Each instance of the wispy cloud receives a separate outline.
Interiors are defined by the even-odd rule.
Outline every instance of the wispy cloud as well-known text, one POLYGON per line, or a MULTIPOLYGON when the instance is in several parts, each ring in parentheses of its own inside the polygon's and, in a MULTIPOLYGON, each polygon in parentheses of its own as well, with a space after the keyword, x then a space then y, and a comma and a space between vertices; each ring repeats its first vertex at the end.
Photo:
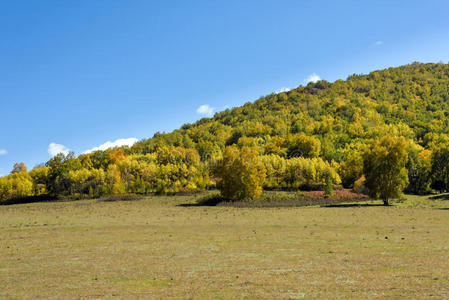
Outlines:
POLYGON ((212 116, 213 116, 214 112, 214 108, 213 108, 206 104, 205 104, 198 107, 196 112, 201 115, 212 116))
POLYGON ((378 46, 382 45, 383 43, 384 42, 379 40, 375 42, 375 45, 378 46))
POLYGON ((308 85, 306 84, 313 82, 311 83, 315 83, 321 80, 320 76, 315 73, 313 73, 307 77, 304 81, 304 85, 308 85))
POLYGON ((63 145, 54 143, 50 143, 48 147, 48 152, 51 156, 55 156, 59 154, 60 153, 64 153, 62 154, 66 155, 69 153, 70 149, 69 149, 63 145))
POLYGON ((0 149, 0 155, 6 155, 8 153, 6 149, 0 149))
POLYGON ((86 154, 99 150, 105 150, 111 148, 125 146, 131 146, 137 142, 138 142, 138 139, 136 138, 128 138, 124 139, 117 139, 116 141, 112 142, 109 141, 97 147, 92 148, 92 149, 87 150, 82 154, 86 154))

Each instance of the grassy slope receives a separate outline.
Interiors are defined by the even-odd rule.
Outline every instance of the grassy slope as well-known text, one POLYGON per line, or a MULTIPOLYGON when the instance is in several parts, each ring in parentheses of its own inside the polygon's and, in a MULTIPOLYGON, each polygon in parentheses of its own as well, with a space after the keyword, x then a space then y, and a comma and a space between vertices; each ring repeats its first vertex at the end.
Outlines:
POLYGON ((433 200, 432 205, 439 208, 410 209, 405 206, 417 207, 429 201, 422 197, 413 197, 395 207, 263 208, 205 207, 181 207, 176 205, 195 202, 194 196, 156 197, 130 202, 101 202, 89 200, 75 202, 39 203, 0 207, 0 298, 45 298, 49 297, 72 298, 168 298, 274 298, 278 299, 313 298, 423 298, 428 297, 449 298, 449 200, 433 200))

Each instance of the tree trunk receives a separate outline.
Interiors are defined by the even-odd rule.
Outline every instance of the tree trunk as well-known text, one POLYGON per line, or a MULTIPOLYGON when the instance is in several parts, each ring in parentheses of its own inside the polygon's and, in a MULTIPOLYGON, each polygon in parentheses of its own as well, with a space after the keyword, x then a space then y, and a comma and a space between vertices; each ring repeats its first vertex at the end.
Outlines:
POLYGON ((383 202, 384 206, 389 206, 389 203, 388 198, 386 198, 382 200, 384 201, 383 202))

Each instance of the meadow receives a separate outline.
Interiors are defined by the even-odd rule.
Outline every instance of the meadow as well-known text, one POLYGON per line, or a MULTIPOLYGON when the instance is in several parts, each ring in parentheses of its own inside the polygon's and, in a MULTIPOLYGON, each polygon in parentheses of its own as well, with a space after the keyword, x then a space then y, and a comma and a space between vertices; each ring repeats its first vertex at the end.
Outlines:
POLYGON ((381 202, 371 201, 325 207, 314 206, 300 207, 257 207, 195 206, 204 194, 182 196, 151 196, 131 201, 82 200, 67 202, 47 202, 0 206, 0 299, 37 299, 42 298, 65 299, 83 298, 88 299, 168 299, 342 299, 449 298, 449 203, 448 196, 411 196, 388 207, 381 206, 381 202))

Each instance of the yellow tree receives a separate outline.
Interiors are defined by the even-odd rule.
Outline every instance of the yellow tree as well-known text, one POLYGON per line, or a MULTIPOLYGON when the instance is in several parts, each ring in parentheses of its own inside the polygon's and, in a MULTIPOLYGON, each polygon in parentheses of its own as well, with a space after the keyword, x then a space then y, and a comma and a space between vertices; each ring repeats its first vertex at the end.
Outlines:
POLYGON ((364 172, 366 179, 365 184, 369 191, 369 197, 376 199, 381 198, 385 205, 389 205, 389 199, 394 198, 399 198, 405 188, 408 184, 408 173, 406 168, 406 164, 408 160, 408 154, 406 150, 407 143, 404 137, 398 138, 386 136, 380 140, 375 140, 370 149, 366 151, 363 157, 364 172))
POLYGON ((296 135, 288 139, 288 155, 291 159, 291 157, 305 157, 307 158, 318 157, 321 151, 321 144, 320 140, 312 136, 308 136, 302 133, 300 135, 296 135))
POLYGON ((11 174, 13 174, 23 172, 27 172, 27 168, 25 164, 22 162, 20 163, 15 163, 12 172, 11 170, 11 174))
POLYGON ((266 175, 266 170, 259 158, 257 154, 257 150, 253 148, 245 147, 240 150, 234 146, 230 146, 225 149, 222 160, 218 163, 214 169, 214 173, 219 179, 217 184, 223 197, 230 200, 249 199, 259 196, 262 192, 262 183, 264 182, 266 175))

